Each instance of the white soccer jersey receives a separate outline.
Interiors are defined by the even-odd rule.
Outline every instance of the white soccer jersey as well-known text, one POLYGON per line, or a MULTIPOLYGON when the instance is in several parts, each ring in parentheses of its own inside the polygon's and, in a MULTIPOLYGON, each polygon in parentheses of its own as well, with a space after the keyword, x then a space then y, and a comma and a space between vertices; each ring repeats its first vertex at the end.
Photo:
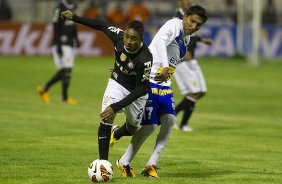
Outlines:
POLYGON ((149 47, 153 56, 153 64, 151 69, 150 78, 150 82, 157 83, 153 78, 162 71, 163 67, 169 67, 169 80, 158 85, 169 86, 171 83, 170 78, 174 71, 176 67, 181 61, 181 59, 185 56, 188 44, 190 39, 190 35, 184 35, 182 20, 175 18, 168 21, 162 26, 154 37, 149 47))

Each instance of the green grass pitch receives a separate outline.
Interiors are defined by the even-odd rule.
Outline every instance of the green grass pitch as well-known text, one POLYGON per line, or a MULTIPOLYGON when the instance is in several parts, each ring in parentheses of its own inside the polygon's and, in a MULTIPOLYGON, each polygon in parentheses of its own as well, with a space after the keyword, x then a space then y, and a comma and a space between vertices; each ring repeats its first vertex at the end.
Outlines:
MULTIPOLYGON (((263 61, 259 67, 254 67, 245 61, 223 58, 203 58, 199 61, 205 76, 208 88, 208 94, 198 102, 190 123, 195 131, 191 133, 186 133, 175 130, 159 163, 159 181, 141 176, 140 172, 148 159, 154 144, 156 133, 151 136, 133 161, 132 166, 137 174, 136 178, 123 179, 115 164, 115 160, 121 156, 130 140, 129 136, 121 139, 110 153, 110 161, 114 167, 114 177, 111 183, 125 183, 135 184, 156 183, 223 184, 248 183, 260 184, 267 183, 271 184, 282 183, 282 62, 272 61, 263 61)), ((87 167, 89 163, 98 157, 97 132, 102 97, 109 75, 109 70, 113 65, 113 58, 88 58, 78 57, 73 73, 73 78, 70 89, 70 95, 78 101, 77 106, 68 106, 61 103, 60 96, 61 92, 59 84, 50 89, 51 105, 44 105, 36 92, 36 87, 44 83, 55 71, 51 57, 8 57, 0 56, 0 184, 84 184, 91 183, 87 175, 87 167)), ((182 99, 174 82, 173 84, 176 103, 182 99)), ((120 125, 124 122, 124 117, 121 113, 116 119, 116 123, 120 125)))

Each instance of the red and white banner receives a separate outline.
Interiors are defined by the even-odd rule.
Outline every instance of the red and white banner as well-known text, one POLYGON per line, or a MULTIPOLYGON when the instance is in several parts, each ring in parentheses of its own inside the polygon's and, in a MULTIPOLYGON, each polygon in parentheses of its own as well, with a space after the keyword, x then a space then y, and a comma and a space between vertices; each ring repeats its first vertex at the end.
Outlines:
MULTIPOLYGON (((18 23, 4 22, 0 22, 0 55, 51 55, 52 31, 52 24, 45 24, 41 23, 37 24, 32 23, 18 23)), ((80 46, 78 50, 78 55, 91 56, 111 56, 114 54, 114 50, 112 42, 101 32, 90 29, 83 26, 78 26, 78 34, 80 42, 80 46)))
MULTIPOLYGON (((7 22, 0 22, 0 55, 51 55, 52 28, 52 24, 19 23, 7 22)), ((235 54, 237 50, 236 45, 236 25, 207 25, 202 26, 198 33, 201 36, 213 39, 213 45, 209 46, 202 44, 197 44, 196 55, 199 56, 231 56, 235 54)), ((78 50, 78 54, 82 56, 114 56, 114 50, 112 42, 102 32, 93 30, 81 25, 78 25, 78 34, 81 45, 78 50)), ((282 57, 282 26, 273 26, 271 27, 267 27, 263 29, 260 44, 260 55, 263 57, 282 57)), ((247 27, 245 31, 243 48, 244 54, 248 56, 251 55, 252 47, 252 38, 250 28, 247 27)), ((156 29, 156 31, 145 32, 144 40, 146 44, 150 43, 151 39, 157 30, 153 25, 152 30, 156 29)))

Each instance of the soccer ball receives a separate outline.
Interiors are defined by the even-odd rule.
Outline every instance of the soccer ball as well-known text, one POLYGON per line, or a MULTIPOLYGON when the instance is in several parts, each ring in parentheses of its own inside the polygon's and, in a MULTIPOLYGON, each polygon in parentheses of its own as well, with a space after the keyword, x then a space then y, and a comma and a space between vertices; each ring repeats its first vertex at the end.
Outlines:
POLYGON ((102 160, 96 159, 89 165, 88 170, 88 175, 92 182, 98 182, 102 181, 107 182, 111 180, 113 176, 113 169, 112 165, 109 161, 105 160, 102 160))

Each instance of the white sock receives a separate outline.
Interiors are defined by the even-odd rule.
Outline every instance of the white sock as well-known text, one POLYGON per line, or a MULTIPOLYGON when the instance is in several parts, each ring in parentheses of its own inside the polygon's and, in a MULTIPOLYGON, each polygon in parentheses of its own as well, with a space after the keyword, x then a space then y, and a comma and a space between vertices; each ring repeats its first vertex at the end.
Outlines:
POLYGON ((157 136, 155 146, 152 153, 150 158, 146 165, 146 166, 150 165, 154 165, 156 166, 158 162, 171 135, 173 128, 174 125, 176 121, 176 117, 174 115, 170 114, 166 114, 160 117, 161 124, 161 127, 157 136))
POLYGON ((126 151, 120 159, 120 161, 122 164, 123 165, 128 165, 132 162, 131 161, 137 153, 142 145, 145 141, 154 131, 157 127, 159 125, 144 125, 138 130, 136 134, 132 136, 130 144, 128 146, 126 151))

